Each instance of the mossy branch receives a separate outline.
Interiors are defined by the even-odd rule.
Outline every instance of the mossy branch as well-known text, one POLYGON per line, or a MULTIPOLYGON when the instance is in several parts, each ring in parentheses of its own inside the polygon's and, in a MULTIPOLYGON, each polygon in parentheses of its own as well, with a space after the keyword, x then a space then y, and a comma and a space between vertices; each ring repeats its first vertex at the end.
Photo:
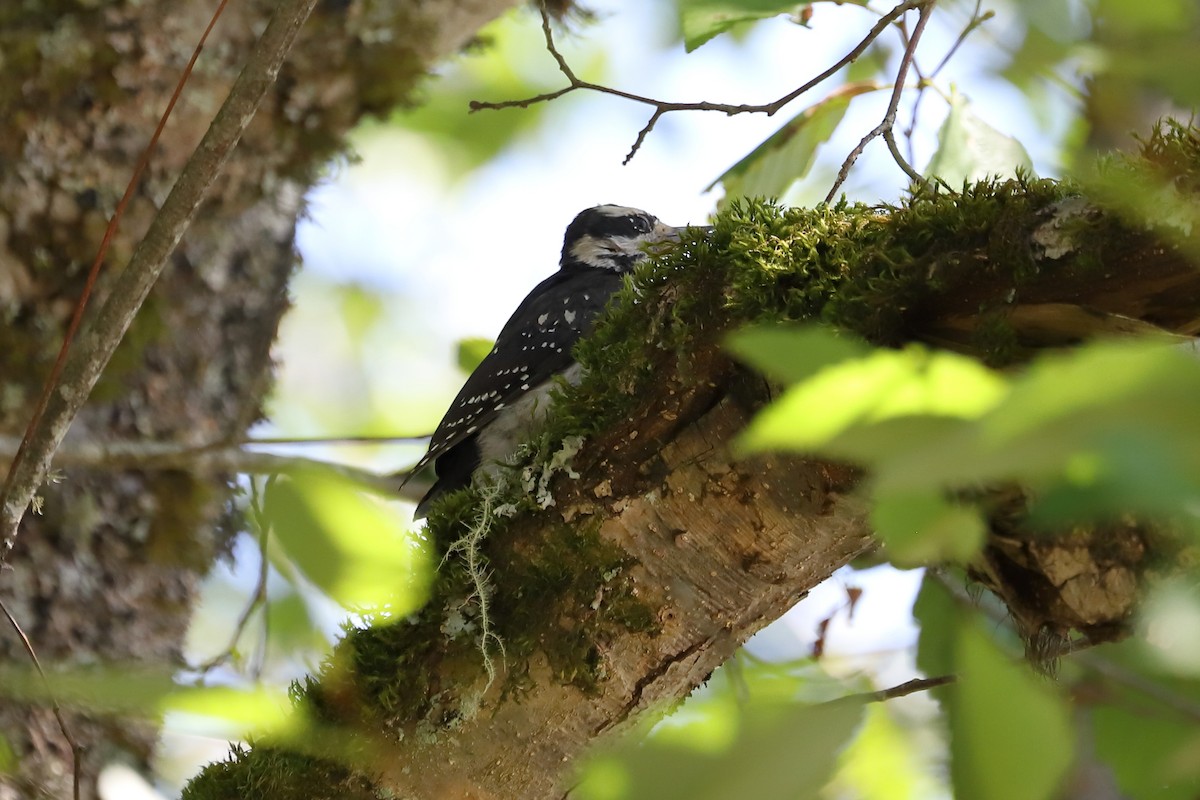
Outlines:
MULTIPOLYGON (((1185 233, 1113 213, 1111 205, 1081 199, 1080 185, 1017 179, 973 185, 958 194, 927 191, 898 207, 836 206, 805 210, 754 203, 734 205, 717 219, 714 238, 689 240, 677 253, 642 269, 577 355, 590 371, 559 403, 549 435, 587 434, 588 440, 571 465, 580 477, 553 482, 554 507, 520 515, 492 529, 483 545, 492 572, 491 623, 507 643, 506 661, 491 688, 474 639, 448 623, 474 589, 468 574, 448 561, 429 605, 411 620, 348 632, 323 674, 297 690, 298 701, 320 724, 361 730, 365 741, 390 740, 392 753, 368 770, 374 790, 416 797, 470 796, 555 797, 571 784, 573 762, 599 739, 678 702, 753 634, 837 568, 872 545, 854 469, 834 464, 776 457, 735 458, 728 444, 770 394, 763 382, 732 364, 719 347, 726 330, 753 320, 820 320, 852 330, 881 345, 919 340, 957 349, 1001 365, 1022 361, 1035 352, 1121 329, 1121 320, 1187 335, 1200 308, 1200 276, 1183 247, 1164 246, 1185 233)), ((1171 162, 1174 179, 1200 173, 1200 141, 1191 130, 1173 130, 1137 164, 1108 167, 1144 175, 1148 163, 1171 162)), ((430 516, 430 535, 444 543, 455 540, 480 497, 467 491, 447 498, 430 516)), ((279 751, 255 747, 210 770, 213 776, 262 776, 279 751)), ((317 787, 313 796, 326 796, 330 763, 310 758, 274 778, 282 785, 317 787)), ((202 775, 187 797, 233 797, 202 775)))

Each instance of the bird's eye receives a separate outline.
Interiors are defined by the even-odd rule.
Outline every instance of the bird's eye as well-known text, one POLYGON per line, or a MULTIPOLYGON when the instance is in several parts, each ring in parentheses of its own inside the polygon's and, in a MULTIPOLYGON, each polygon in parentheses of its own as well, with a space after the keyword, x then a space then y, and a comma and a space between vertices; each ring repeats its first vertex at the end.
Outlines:
POLYGON ((639 216, 630 218, 631 225, 635 233, 642 234, 650 232, 652 225, 648 218, 639 216))

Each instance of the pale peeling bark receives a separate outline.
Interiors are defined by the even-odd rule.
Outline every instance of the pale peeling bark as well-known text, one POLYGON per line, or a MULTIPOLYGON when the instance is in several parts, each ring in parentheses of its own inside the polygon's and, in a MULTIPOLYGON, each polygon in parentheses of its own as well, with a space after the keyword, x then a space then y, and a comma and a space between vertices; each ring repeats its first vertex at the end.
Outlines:
MULTIPOLYGON (((657 634, 627 633, 597 644, 607 673, 595 692, 584 691, 556 680, 545 663, 535 664, 532 688, 515 698, 501 699, 506 674, 500 673, 477 713, 436 731, 431 740, 423 743, 420 726, 414 726, 381 777, 381 784, 412 798, 547 798, 560 796, 571 784, 579 756, 607 736, 624 731, 640 713, 667 710, 703 681, 755 632, 777 618, 835 570, 872 546, 861 499, 848 494, 852 472, 814 462, 770 457, 739 463, 729 455, 728 444, 748 421, 750 411, 728 395, 682 430, 660 452, 627 461, 609 438, 593 450, 620 464, 599 463, 576 485, 563 481, 567 494, 552 513, 578 526, 594 514, 601 516, 600 537, 621 547, 637 561, 628 576, 638 599, 656 612, 657 634), (662 480, 658 488, 618 497, 609 495, 613 473, 628 476, 652 472, 662 480)), ((484 689, 485 675, 452 687, 456 699, 471 697, 484 689)), ((686 416, 698 409, 676 406, 674 411, 686 416)), ((602 593, 592 603, 605 603, 602 593)))
MULTIPOLYGON (((293 233, 304 190, 362 115, 387 112, 406 97, 429 65, 460 50, 482 24, 516 4, 514 0, 385 3, 358 1, 322 3, 200 215, 68 437, 68 442, 146 439, 199 445, 238 439, 258 416, 270 379, 269 352, 294 266, 293 233)), ((0 431, 18 437, 55 352, 104 226, 215 3, 195 1, 81 4, 66 12, 20 3, 0 10, 0 113, 5 121, 0 153, 0 431)), ((67 471, 64 482, 44 488, 45 514, 25 520, 0 593, 47 664, 175 670, 199 579, 228 544, 235 528, 221 522, 228 498, 228 477, 220 472, 115 468, 67 471)), ((256 0, 231 3, 202 56, 109 254, 109 270, 120 268, 237 74, 275 3, 256 0)), ((0 698, 0 733, 15 756, 15 772, 0 778, 0 798, 71 796, 71 755, 50 711, 0 698)), ((154 725, 71 713, 70 726, 84 748, 82 797, 95 797, 97 771, 110 760, 144 765, 156 740, 154 725)), ((0 651, 7 666, 23 669, 29 662, 12 632, 0 636, 0 651)))

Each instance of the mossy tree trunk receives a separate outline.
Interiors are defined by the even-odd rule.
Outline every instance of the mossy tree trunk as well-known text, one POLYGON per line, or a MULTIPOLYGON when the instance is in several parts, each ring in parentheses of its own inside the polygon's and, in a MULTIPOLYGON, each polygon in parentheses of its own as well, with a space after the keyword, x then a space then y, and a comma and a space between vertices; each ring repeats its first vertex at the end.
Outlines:
MULTIPOLYGON (((363 114, 384 113, 402 103, 428 65, 459 50, 484 23, 516 2, 491 0, 389 3, 355 0, 321 4, 236 153, 70 435, 75 442, 135 439, 203 445, 238 439, 258 416, 272 374, 269 354, 295 263, 293 234, 304 191, 363 114)), ((0 433, 19 438, 52 361, 106 223, 215 3, 122 0, 102 3, 6 3, 0 13, 0 266, 0 433)), ((27 518, 0 584, 0 595, 31 639, 44 663, 175 669, 199 580, 237 532, 227 518, 230 475, 120 469, 71 470, 44 491, 44 514, 27 518)), ((183 94, 109 253, 108 270, 120 269, 239 70, 275 3, 265 0, 230 3, 183 94)), ((0 700, 0 731, 17 767, 0 779, 3 797, 70 797, 72 755, 50 711, 4 698, 0 700)), ((84 749, 82 795, 94 797, 97 771, 108 761, 144 764, 156 738, 154 726, 72 713, 69 727, 84 749)), ((29 662, 11 630, 0 638, 4 662, 16 668, 29 662)))

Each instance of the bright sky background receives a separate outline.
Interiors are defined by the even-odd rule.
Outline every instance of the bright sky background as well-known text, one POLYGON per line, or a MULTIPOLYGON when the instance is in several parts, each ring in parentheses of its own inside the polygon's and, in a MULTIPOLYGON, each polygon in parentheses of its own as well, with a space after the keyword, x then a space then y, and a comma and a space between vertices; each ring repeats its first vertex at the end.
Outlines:
MULTIPOLYGON (((774 116, 684 112, 664 117, 628 167, 620 164, 651 109, 615 98, 580 92, 554 101, 543 124, 489 164, 463 177, 442 151, 400 127, 378 126, 355 140, 360 162, 333 165, 329 179, 310 193, 308 216, 297 235, 305 266, 294 287, 295 306, 285 322, 276 354, 280 369, 270 431, 295 436, 400 435, 430 432, 464 379, 454 364, 454 343, 465 337, 492 337, 531 287, 556 269, 564 227, 580 209, 607 202, 644 208, 671 224, 704 223, 721 192, 705 193, 704 188, 802 109, 836 86, 835 81, 774 116), (346 316, 346 298, 329 291, 329 284, 359 285, 363 312, 346 316)), ((671 4, 628 0, 587 0, 601 21, 557 38, 560 49, 577 70, 602 51, 609 85, 662 99, 765 103, 785 93, 844 55, 875 19, 860 7, 818 3, 809 30, 781 18, 757 25, 746 37, 721 36, 689 55, 670 43, 676 25, 671 4)), ((970 93, 979 117, 1025 144, 1040 175, 1056 174, 1058 146, 1074 107, 1065 91, 1035 119, 1014 89, 990 76, 985 42, 1014 47, 1023 33, 1003 2, 990 4, 998 13, 944 71, 938 84, 970 93)), ((882 683, 900 683, 915 674, 907 649, 915 637, 909 610, 920 573, 874 569, 852 625, 843 610, 829 632, 828 652, 859 670, 855 652, 881 653, 873 665, 882 683)), ((812 593, 811 598, 755 639, 754 648, 763 655, 803 654, 820 620, 844 605, 846 582, 863 585, 863 578, 841 574, 812 593)), ((833 142, 791 202, 810 205, 824 196, 843 157, 882 116, 888 92, 856 99, 833 142)), ((852 198, 869 202, 897 200, 906 182, 879 140, 868 148, 843 190, 852 198)), ((931 69, 953 40, 973 3, 940 5, 924 41, 922 64, 931 69)), ((915 164, 922 167, 934 148, 946 104, 932 92, 923 100, 915 164)), ((396 471, 417 460, 422 446, 325 453, 396 471)), ((551 88, 563 85, 551 57, 543 51, 525 67, 551 88)), ((543 47, 537 16, 527 10, 518 18, 528 52, 543 47)), ((248 558, 222 583, 236 586, 258 567, 248 558)), ((219 617, 236 617, 236 600, 216 591, 219 617)), ((468 122, 487 128, 495 115, 522 111, 474 113, 468 122)), ((902 126, 912 100, 902 104, 902 126)), ((898 39, 885 39, 897 54, 898 39)))

